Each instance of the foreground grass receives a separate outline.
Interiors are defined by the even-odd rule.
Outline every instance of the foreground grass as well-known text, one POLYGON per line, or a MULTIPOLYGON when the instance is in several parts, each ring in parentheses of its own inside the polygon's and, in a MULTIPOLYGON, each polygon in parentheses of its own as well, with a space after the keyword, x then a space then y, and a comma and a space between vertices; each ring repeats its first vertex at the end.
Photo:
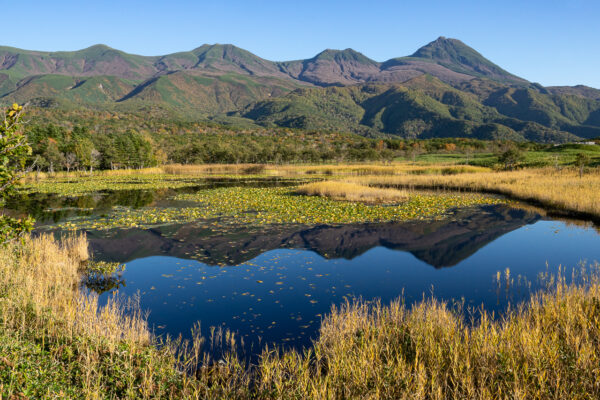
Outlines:
MULTIPOLYGON (((172 368, 172 363, 165 364, 158 351, 149 346, 151 339, 144 320, 135 312, 125 315, 126 306, 113 303, 99 309, 96 297, 79 293, 80 272, 88 258, 86 239, 81 236, 69 238, 60 245, 48 235, 36 239, 26 238, 24 244, 10 244, 0 249, 0 393, 7 398, 105 398, 107 384, 111 386, 110 392, 113 397, 122 396, 134 397, 136 393, 168 390, 164 388, 155 388, 153 382, 144 378, 142 374, 156 375, 155 368, 172 368)), ((171 371, 170 378, 177 378, 175 372, 171 371)))
POLYGON ((600 276, 596 268, 575 284, 568 284, 562 279, 549 282, 549 290, 539 294, 501 319, 493 319, 485 313, 476 324, 458 312, 443 304, 430 299, 408 310, 400 300, 386 306, 376 303, 354 302, 335 308, 323 320, 320 335, 313 348, 302 354, 265 349, 258 364, 246 368, 231 354, 215 365, 198 356, 200 341, 189 347, 185 357, 176 357, 172 345, 158 348, 139 313, 125 313, 124 305, 115 304, 99 308, 94 297, 81 294, 78 289, 81 268, 87 256, 85 239, 77 237, 60 244, 47 235, 0 248, 0 396, 6 398, 114 398, 159 399, 172 398, 309 399, 332 398, 442 399, 455 398, 490 399, 590 399, 600 397, 600 276))

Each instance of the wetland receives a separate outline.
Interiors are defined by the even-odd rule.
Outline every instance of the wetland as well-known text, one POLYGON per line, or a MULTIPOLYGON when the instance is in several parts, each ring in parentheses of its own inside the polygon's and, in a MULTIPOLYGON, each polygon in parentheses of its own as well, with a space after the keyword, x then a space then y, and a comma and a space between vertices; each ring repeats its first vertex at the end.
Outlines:
POLYGON ((241 354, 258 355, 266 344, 295 349, 309 348, 318 337, 322 321, 332 308, 357 299, 389 303, 399 298, 410 306, 428 298, 447 301, 468 312, 481 308, 497 314, 526 299, 542 287, 538 276, 600 259, 600 236, 593 225, 549 218, 543 211, 494 195, 449 191, 409 191, 405 200, 392 204, 368 204, 298 194, 297 187, 320 176, 289 177, 224 175, 198 177, 148 174, 128 176, 93 176, 86 180, 56 179, 28 185, 6 205, 15 215, 30 214, 37 219, 36 233, 50 232, 58 236, 77 231, 85 232, 94 261, 124 264, 104 285, 90 284, 87 290, 98 293, 99 304, 106 304, 116 297, 138 299, 141 310, 147 312, 149 328, 158 336, 191 338, 192 329, 200 327, 200 335, 210 336, 216 326, 237 336, 241 354))

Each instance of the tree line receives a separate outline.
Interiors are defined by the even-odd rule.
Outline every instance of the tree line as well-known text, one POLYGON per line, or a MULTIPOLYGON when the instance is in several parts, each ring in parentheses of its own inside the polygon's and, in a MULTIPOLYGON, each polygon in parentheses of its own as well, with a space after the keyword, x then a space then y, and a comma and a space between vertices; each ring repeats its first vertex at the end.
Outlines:
MULTIPOLYGON (((216 163, 309 163, 332 162, 387 161, 400 157, 410 159, 422 154, 446 152, 467 154, 481 152, 496 152, 511 144, 507 142, 495 142, 472 139, 440 139, 414 140, 390 138, 367 138, 351 134, 311 131, 261 132, 233 132, 225 129, 221 131, 172 133, 168 131, 142 132, 129 128, 123 131, 93 132, 87 127, 78 125, 68 128, 50 123, 27 126, 26 133, 32 148, 30 159, 39 171, 59 171, 133 168, 150 167, 167 163, 195 164, 216 163)), ((534 144, 520 144, 520 146, 538 146, 534 144)))
POLYGON ((71 130, 51 124, 27 127, 27 135, 32 148, 31 161, 35 163, 35 167, 39 170, 55 171, 81 169, 91 170, 95 169, 140 168, 156 165, 160 161, 156 157, 156 151, 151 140, 143 135, 133 130, 128 130, 124 133, 92 134, 86 127, 76 126, 71 130))

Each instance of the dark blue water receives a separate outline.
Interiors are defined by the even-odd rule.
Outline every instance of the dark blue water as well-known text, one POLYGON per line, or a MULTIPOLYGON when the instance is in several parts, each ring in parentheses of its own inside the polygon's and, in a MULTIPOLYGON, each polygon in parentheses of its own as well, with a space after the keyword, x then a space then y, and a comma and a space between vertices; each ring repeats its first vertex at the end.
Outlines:
MULTIPOLYGON (((400 250, 377 245, 349 259, 317 253, 324 249, 272 249, 236 266, 220 267, 188 259, 166 256, 150 256, 129 261, 122 277, 127 285, 120 289, 120 294, 131 295, 139 293, 142 308, 150 311, 149 322, 158 334, 182 335, 189 337, 190 330, 197 321, 201 321, 202 333, 208 335, 210 326, 221 326, 236 332, 245 339, 246 345, 256 348, 265 343, 287 344, 297 347, 308 346, 317 335, 322 316, 331 310, 331 306, 358 297, 368 300, 378 298, 385 303, 402 296, 408 304, 431 296, 450 301, 463 299, 467 307, 483 307, 491 311, 503 311, 507 305, 524 299, 538 287, 537 274, 547 271, 554 272, 559 265, 574 267, 583 261, 592 262, 600 260, 600 235, 592 228, 570 226, 563 222, 539 219, 499 236, 466 252, 458 252, 464 259, 445 258, 453 249, 446 245, 454 238, 445 234, 442 256, 437 257, 417 251, 400 250), (454 265, 435 267, 428 263, 442 260, 454 265), (508 289, 506 282, 506 268, 510 269, 508 289), (501 283, 496 281, 497 271, 502 273, 501 283)), ((472 238, 466 241, 455 242, 457 246, 475 242, 472 238)), ((113 294, 106 293, 101 296, 104 300, 113 294)), ((433 233, 425 234, 425 241, 433 233)))

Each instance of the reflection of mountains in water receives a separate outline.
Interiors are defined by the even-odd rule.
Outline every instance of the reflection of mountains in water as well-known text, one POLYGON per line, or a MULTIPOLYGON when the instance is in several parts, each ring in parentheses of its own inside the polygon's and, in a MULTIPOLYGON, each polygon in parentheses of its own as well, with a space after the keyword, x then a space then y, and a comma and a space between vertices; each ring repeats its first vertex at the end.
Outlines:
POLYGON ((409 252, 419 259, 437 268, 453 266, 472 255, 479 249, 503 235, 527 224, 531 224, 542 218, 536 213, 501 205, 459 210, 447 218, 437 221, 413 221, 401 223, 389 223, 333 226, 291 226, 249 229, 243 226, 222 228, 213 228, 199 224, 174 225, 145 230, 139 229, 113 231, 110 236, 100 236, 95 232, 90 232, 88 236, 95 258, 101 260, 126 262, 139 258, 159 255, 198 260, 209 265, 236 265, 250 260, 267 251, 280 248, 309 249, 327 258, 345 258, 350 259, 378 246, 409 252))

